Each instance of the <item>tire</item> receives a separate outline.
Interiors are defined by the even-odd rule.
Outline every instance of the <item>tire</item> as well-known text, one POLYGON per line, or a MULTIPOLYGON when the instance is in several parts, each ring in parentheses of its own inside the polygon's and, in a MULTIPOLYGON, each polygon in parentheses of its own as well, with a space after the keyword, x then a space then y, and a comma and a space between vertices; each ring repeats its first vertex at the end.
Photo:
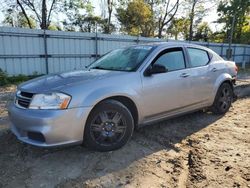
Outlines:
POLYGON ((102 152, 108 151, 115 150, 120 148, 126 144, 132 136, 134 128, 134 121, 131 113, 126 106, 119 102, 115 100, 105 100, 96 106, 91 112, 87 120, 84 133, 84 143, 88 148, 99 151, 104 151, 102 152))
POLYGON ((218 114, 220 115, 224 114, 228 111, 231 106, 234 96, 233 90, 232 87, 229 83, 223 83, 219 88, 216 95, 214 102, 211 108, 211 110, 214 114, 218 114))

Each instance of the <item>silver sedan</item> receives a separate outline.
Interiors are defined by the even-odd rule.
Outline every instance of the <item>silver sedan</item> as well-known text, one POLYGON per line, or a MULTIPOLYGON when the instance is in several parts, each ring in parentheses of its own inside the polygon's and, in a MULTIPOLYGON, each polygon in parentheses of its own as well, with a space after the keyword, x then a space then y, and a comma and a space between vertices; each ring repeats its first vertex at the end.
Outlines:
POLYGON ((46 147, 82 143, 95 150, 106 151, 117 149, 126 144, 131 137, 135 128, 158 121, 202 109, 207 108, 217 114, 225 114, 230 107, 234 97, 233 86, 237 73, 237 68, 234 62, 226 61, 210 49, 200 46, 182 43, 172 43, 168 42, 133 46, 114 50, 97 60, 84 70, 48 75, 31 80, 18 86, 14 103, 9 106, 9 115, 11 122, 11 130, 19 140, 33 145, 46 147))

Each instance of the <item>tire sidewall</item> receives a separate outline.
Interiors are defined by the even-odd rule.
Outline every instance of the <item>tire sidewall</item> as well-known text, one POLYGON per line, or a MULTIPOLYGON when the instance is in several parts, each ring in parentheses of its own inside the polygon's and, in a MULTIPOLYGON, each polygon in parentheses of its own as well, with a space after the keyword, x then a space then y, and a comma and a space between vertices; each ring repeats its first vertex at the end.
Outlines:
POLYGON ((212 111, 216 114, 224 114, 228 111, 231 106, 233 99, 233 90, 230 84, 227 83, 223 83, 219 88, 217 92, 215 100, 212 107, 212 111), (227 88, 229 90, 231 98, 230 104, 228 106, 225 110, 222 110, 219 106, 219 101, 221 93, 224 88, 227 88))
POLYGON ((131 112, 121 103, 115 100, 106 100, 97 105, 91 112, 86 122, 86 124, 84 134, 84 144, 88 147, 95 150, 100 151, 109 151, 118 149, 125 145, 129 140, 132 136, 134 128, 134 121, 131 112), (125 123, 127 127, 124 135, 120 141, 119 142, 109 146, 102 145, 98 144, 95 140, 91 135, 91 123, 93 119, 94 118, 101 112, 105 110, 111 110, 116 111, 123 115, 124 117, 125 123))

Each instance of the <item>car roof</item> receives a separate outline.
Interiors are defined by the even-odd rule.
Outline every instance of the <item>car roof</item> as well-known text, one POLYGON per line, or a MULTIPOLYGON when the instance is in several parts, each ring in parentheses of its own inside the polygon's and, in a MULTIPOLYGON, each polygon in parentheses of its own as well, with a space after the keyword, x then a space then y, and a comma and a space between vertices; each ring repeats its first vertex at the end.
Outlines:
POLYGON ((177 47, 175 46, 184 47, 182 46, 186 47, 189 47, 201 49, 205 50, 211 53, 215 53, 212 50, 204 46, 199 45, 187 42, 177 41, 179 42, 152 42, 140 44, 134 45, 135 46, 145 46, 160 47, 177 47))
POLYGON ((194 44, 187 42, 151 42, 149 43, 138 44, 135 46, 150 46, 161 47, 159 46, 164 47, 179 46, 193 47, 200 48, 204 48, 208 49, 205 47, 200 45, 194 44))

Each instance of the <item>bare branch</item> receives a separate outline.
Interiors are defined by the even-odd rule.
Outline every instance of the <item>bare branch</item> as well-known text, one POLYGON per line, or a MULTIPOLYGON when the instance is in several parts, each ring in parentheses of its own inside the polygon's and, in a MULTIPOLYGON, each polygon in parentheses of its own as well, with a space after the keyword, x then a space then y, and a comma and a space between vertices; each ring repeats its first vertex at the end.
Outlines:
POLYGON ((17 0, 17 3, 20 7, 22 11, 22 12, 24 15, 28 23, 30 30, 32 27, 29 17, 28 19, 28 16, 25 10, 19 0, 17 0))
POLYGON ((51 13, 53 9, 54 3, 55 5, 56 0, 53 0, 50 8, 47 20, 47 24, 49 27, 50 23, 50 19, 51 13))
POLYGON ((175 10, 171 17, 163 25, 167 25, 174 17, 177 12, 179 6, 179 0, 177 0, 176 4, 173 6, 173 8, 168 12, 171 13, 174 9, 175 8, 175 10), (175 7, 176 7, 176 8, 175 7))
POLYGON ((26 1, 26 0, 21 1, 32 10, 35 14, 40 24, 41 24, 42 20, 41 22, 41 17, 36 10, 35 5, 34 7, 34 3, 29 0, 26 1))
POLYGON ((158 22, 158 37, 160 38, 162 37, 162 33, 164 26, 165 26, 173 19, 176 14, 179 7, 179 0, 176 0, 176 2, 173 7, 169 10, 168 11, 169 7, 170 0, 168 0, 166 5, 165 12, 164 16, 160 15, 158 22), (170 16, 168 20, 167 17, 169 16, 170 16), (174 12, 173 13, 173 14, 170 13, 174 12))

